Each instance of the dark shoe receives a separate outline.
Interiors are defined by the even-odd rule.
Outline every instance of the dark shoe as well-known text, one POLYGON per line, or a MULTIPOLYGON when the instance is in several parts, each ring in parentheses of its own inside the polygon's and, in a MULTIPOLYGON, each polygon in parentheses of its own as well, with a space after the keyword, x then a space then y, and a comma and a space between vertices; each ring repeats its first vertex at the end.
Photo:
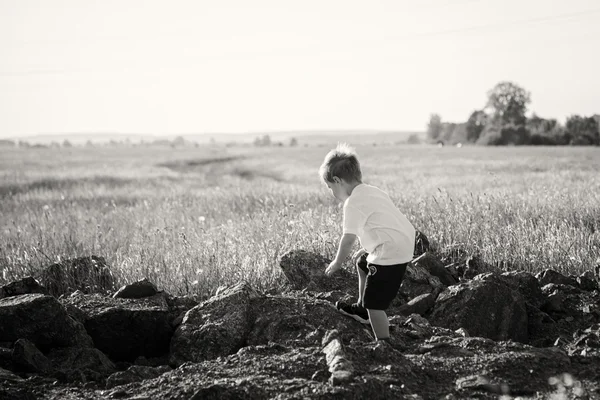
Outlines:
POLYGON ((363 307, 357 303, 351 304, 340 301, 336 302, 336 309, 343 314, 353 318, 358 321, 364 324, 369 324, 369 318, 367 310, 363 307))

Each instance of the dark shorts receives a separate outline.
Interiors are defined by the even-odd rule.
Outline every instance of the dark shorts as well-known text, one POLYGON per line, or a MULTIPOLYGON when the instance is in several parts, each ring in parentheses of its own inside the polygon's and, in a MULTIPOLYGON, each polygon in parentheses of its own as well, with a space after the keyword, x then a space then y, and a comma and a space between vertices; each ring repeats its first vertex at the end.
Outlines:
POLYGON ((366 262, 367 253, 356 262, 358 267, 367 274, 363 299, 363 306, 367 309, 380 310, 384 310, 388 308, 397 295, 404 275, 405 274, 408 263, 383 266, 369 263, 366 262))

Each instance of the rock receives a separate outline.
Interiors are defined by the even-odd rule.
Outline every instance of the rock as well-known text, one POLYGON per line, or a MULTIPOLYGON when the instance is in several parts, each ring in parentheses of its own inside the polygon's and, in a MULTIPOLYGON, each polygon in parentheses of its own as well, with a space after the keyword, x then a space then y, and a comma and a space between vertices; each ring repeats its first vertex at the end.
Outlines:
POLYGON ((470 255, 466 260, 464 264, 464 268, 462 272, 461 280, 467 280, 472 279, 476 276, 489 270, 490 268, 488 264, 483 260, 483 258, 478 255, 470 255))
POLYGON ((234 353, 242 347, 254 321, 254 316, 250 311, 250 300, 259 296, 248 284, 242 282, 211 298, 188 311, 181 324, 177 329, 171 341, 170 350, 170 365, 180 365, 187 360, 196 362, 234 353))
POLYGON ((40 294, 25 294, 17 296, 0 299, 0 342, 14 342, 20 339, 28 339, 43 352, 55 347, 63 347, 76 346, 91 347, 93 344, 83 325, 71 318, 58 300, 51 296, 40 294))
POLYGON ((194 307, 198 305, 199 302, 192 296, 172 296, 166 293, 165 294, 165 298, 170 311, 171 326, 175 329, 180 325, 183 320, 185 313, 194 307))
POLYGON ((400 306, 397 310, 397 312, 403 315, 409 315, 414 314, 425 315, 435 304, 436 297, 431 293, 425 293, 411 300, 407 304, 400 306))
POLYGON ((283 255, 280 260, 280 266, 284 274, 294 289, 299 290, 306 289, 317 292, 326 292, 335 290, 352 291, 356 291, 357 282, 357 278, 343 268, 328 278, 324 272, 331 260, 325 258, 318 254, 302 250, 294 250, 283 255))
POLYGON ((432 253, 427 252, 421 257, 417 260, 412 262, 417 266, 423 268, 432 275, 438 278, 443 285, 448 286, 456 284, 457 280, 453 277, 451 273, 445 269, 443 264, 441 260, 436 256, 432 253))
POLYGON ((540 307, 545 302, 545 296, 541 289, 539 282, 536 277, 529 273, 524 271, 511 271, 509 272, 505 272, 500 275, 499 279, 513 289, 519 292, 525 299, 527 301, 536 307, 540 307))
POLYGON ((130 383, 137 382, 148 379, 152 379, 172 370, 169 366, 152 367, 135 365, 130 367, 125 371, 121 371, 114 373, 108 377, 106 384, 106 388, 109 389, 122 385, 130 383))
POLYGON ((43 269, 39 277, 41 284, 46 287, 53 296, 58 297, 63 294, 69 294, 76 290, 80 290, 85 293, 105 293, 114 290, 115 281, 112 273, 104 258, 92 255, 92 256, 66 260, 51 265, 43 269))
POLYGON ((550 269, 545 270, 540 272, 535 275, 536 279, 539 281, 541 286, 544 286, 551 283, 555 284, 570 285, 568 286, 578 287, 577 281, 573 278, 567 277, 555 271, 550 269))
POLYGON ((404 297, 405 299, 409 300, 426 293, 431 293, 435 296, 446 288, 445 287, 438 278, 430 274, 424 267, 420 266, 418 263, 409 263, 402 281, 399 292, 399 295, 404 297))
POLYGON ((50 362, 46 356, 30 341, 26 339, 20 339, 15 342, 11 356, 14 363, 21 369, 28 372, 35 372, 44 374, 50 371, 50 362))
POLYGON ((594 290, 598 290, 599 288, 598 282, 596 280, 592 271, 586 271, 576 278, 579 287, 583 290, 590 291, 594 290))
POLYGON ((137 299, 113 298, 97 295, 81 294, 61 300, 66 304, 76 307, 85 314, 85 328, 93 340, 96 347, 115 361, 133 361, 139 356, 158 357, 168 353, 173 330, 170 323, 170 312, 164 296, 160 293, 154 296, 137 299))
POLYGON ((153 296, 158 293, 156 286, 145 278, 144 279, 122 287, 113 295, 113 298, 138 298, 149 297, 153 296))
POLYGON ((469 389, 473 390, 477 390, 503 395, 508 395, 511 393, 509 385, 505 383, 491 383, 489 377, 482 375, 471 375, 463 378, 459 378, 456 382, 457 389, 462 390, 469 389))
POLYGON ((554 313, 559 312, 563 310, 564 295, 560 291, 556 290, 548 295, 545 302, 540 306, 540 310, 549 313, 554 313))
POLYGON ((252 301, 250 313, 256 317, 246 339, 246 345, 265 345, 269 343, 289 344, 298 347, 315 346, 319 344, 324 332, 331 331, 340 332, 340 337, 346 342, 353 340, 371 341, 369 331, 359 322, 338 312, 332 304, 318 299, 295 298, 291 296, 269 296, 262 298, 258 298, 252 301))
POLYGON ((413 257, 416 258, 430 250, 430 244, 428 239, 426 235, 420 231, 416 230, 415 233, 415 244, 413 257))
POLYGON ((23 294, 39 293, 42 294, 49 294, 46 288, 40 285, 39 282, 32 277, 27 277, 20 280, 12 282, 4 286, 0 287, 0 299, 7 297, 15 296, 23 294))
POLYGON ((340 338, 330 334, 326 335, 332 339, 324 346, 323 350, 328 368, 328 369, 332 376, 328 379, 333 386, 348 382, 352 379, 354 370, 352 364, 348 359, 345 353, 340 338))
POLYGON ((428 320, 433 324, 454 330, 462 327, 467 329, 474 336, 481 336, 496 340, 512 340, 525 343, 528 339, 528 324, 525 300, 520 294, 501 282, 497 274, 480 275, 474 280, 449 287, 438 296, 435 306, 428 320))
POLYGON ((89 380, 99 381, 103 380, 116 371, 116 366, 106 355, 96 348, 70 347, 66 348, 59 348, 53 349, 47 354, 50 361, 55 375, 68 382, 80 381, 85 382, 89 380))

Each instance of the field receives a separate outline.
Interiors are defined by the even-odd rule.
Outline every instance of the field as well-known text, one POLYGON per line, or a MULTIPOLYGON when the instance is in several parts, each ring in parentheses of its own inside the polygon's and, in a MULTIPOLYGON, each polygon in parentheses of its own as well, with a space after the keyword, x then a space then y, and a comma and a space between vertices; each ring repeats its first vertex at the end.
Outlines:
MULTIPOLYGON (((105 257, 122 283, 147 277, 172 294, 194 294, 205 298, 220 286, 246 279, 260 290, 269 291, 278 289, 285 282, 277 264, 280 256, 291 249, 307 249, 333 257, 341 231, 341 208, 318 179, 317 170, 330 146, 267 148, 211 146, 205 145, 195 148, 108 147, 47 149, 0 148, 0 284, 31 274, 58 260, 93 254, 105 257)), ((444 147, 366 144, 357 146, 365 182, 384 188, 417 228, 425 233, 440 254, 460 250, 479 255, 494 269, 522 269, 534 272, 549 268, 562 272, 577 274, 596 265, 600 249, 600 148, 555 147, 523 148, 444 147)))

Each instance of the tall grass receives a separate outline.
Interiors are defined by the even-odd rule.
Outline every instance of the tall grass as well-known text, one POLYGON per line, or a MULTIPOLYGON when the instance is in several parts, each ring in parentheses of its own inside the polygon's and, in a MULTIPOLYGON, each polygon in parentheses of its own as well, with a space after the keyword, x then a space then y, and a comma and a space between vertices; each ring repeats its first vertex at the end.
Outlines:
MULTIPOLYGON (((278 258, 287 251, 300 247, 333 257, 341 230, 341 208, 319 181, 316 173, 328 147, 309 147, 260 149, 246 148, 216 148, 183 149, 139 148, 0 149, 0 284, 35 272, 44 266, 63 259, 93 254, 105 257, 122 283, 147 277, 172 294, 194 294, 205 298, 220 286, 246 279, 263 291, 277 290, 286 282, 278 267, 278 258)), ((384 188, 417 228, 426 233, 441 254, 456 248, 479 255, 495 269, 517 268, 533 272, 549 268, 574 275, 592 267, 600 254, 600 148, 441 148, 414 146, 358 147, 365 182, 384 188)))

